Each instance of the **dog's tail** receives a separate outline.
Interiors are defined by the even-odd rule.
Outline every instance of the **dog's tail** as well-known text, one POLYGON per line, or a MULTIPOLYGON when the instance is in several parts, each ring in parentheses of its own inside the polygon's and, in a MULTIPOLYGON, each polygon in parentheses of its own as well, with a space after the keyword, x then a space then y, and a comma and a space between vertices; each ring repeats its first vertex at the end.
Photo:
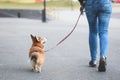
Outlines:
POLYGON ((30 60, 36 63, 38 63, 37 58, 38 60, 39 52, 33 52, 30 58, 30 60))
POLYGON ((32 55, 30 59, 32 60, 30 61, 35 61, 33 62, 37 63, 37 57, 34 55, 32 55))

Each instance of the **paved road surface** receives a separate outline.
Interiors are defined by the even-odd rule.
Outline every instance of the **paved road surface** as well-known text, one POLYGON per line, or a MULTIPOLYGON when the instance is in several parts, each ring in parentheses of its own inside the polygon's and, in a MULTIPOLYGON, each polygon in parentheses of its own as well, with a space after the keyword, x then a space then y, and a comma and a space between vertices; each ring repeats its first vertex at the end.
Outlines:
MULTIPOLYGON (((11 18, 0 18, 0 80, 119 80, 120 78, 120 61, 120 36, 119 38, 120 30, 120 19, 115 17, 115 15, 113 15, 110 23, 109 34, 109 48, 108 63, 107 72, 101 72, 101 73, 97 71, 97 68, 92 68, 88 67, 88 63, 90 59, 89 55, 88 40, 88 27, 87 23, 86 18, 85 16, 81 17, 79 24, 74 33, 64 42, 59 46, 53 50, 46 53, 46 58, 45 63, 43 67, 42 72, 41 74, 32 72, 28 57, 28 51, 31 46, 31 41, 30 34, 39 35, 47 37, 48 41, 46 45, 45 49, 49 49, 53 46, 67 34, 68 34, 74 25, 79 12, 75 10, 76 11, 66 11, 65 10, 56 12, 57 13, 57 17, 55 16, 56 19, 48 22, 46 23, 42 23, 41 21, 37 20, 21 19, 11 18)), ((119 7, 118 10, 114 9, 114 13, 115 12, 119 10, 119 7)))

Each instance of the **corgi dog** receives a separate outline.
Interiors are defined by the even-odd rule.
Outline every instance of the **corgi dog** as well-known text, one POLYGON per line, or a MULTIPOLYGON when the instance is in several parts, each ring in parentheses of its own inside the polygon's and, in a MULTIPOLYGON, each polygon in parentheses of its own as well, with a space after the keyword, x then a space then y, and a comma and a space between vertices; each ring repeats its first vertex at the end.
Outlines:
POLYGON ((46 38, 44 38, 37 36, 33 36, 32 34, 30 35, 32 40, 32 45, 29 51, 29 54, 30 62, 32 66, 32 70, 35 72, 40 72, 41 74, 41 69, 45 59, 44 49, 44 45, 46 42, 46 38))

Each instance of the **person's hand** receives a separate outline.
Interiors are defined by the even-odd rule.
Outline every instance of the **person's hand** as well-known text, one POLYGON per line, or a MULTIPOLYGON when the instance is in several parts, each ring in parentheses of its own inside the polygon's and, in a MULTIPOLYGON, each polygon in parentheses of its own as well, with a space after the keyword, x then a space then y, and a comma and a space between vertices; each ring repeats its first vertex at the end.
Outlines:
POLYGON ((80 11, 83 16, 83 9, 84 9, 83 5, 82 6, 81 4, 80 11))
POLYGON ((84 10, 83 12, 85 5, 86 1, 84 0, 78 0, 80 4, 81 8, 80 6, 80 11, 82 15, 83 15, 84 10))

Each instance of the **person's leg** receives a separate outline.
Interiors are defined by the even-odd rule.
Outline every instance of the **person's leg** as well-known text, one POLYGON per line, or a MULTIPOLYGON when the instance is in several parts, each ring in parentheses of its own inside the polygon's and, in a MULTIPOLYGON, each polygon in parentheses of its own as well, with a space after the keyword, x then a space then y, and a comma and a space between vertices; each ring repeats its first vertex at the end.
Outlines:
POLYGON ((93 24, 96 24, 96 25, 89 26, 89 44, 91 56, 91 60, 94 61, 98 60, 97 59, 97 52, 98 44, 97 33, 96 26, 97 28, 97 22, 93 24))
MULTIPOLYGON (((109 11, 106 10, 106 11, 100 13, 99 16, 99 31, 100 45, 100 56, 107 56, 108 52, 108 30, 109 22, 111 14, 111 10, 109 11)), ((108 10, 109 10, 109 9, 108 8, 108 10)))
MULTIPOLYGON (((96 11, 94 11, 92 7, 88 6, 90 7, 86 7, 86 14, 89 25, 89 45, 90 49, 91 59, 92 61, 96 61, 97 57, 97 51, 98 41, 97 37, 98 33, 98 23, 97 25, 98 21, 97 18, 96 11)), ((91 63, 91 62, 90 61, 90 63, 91 63)), ((93 67, 94 67, 94 66, 93 65, 93 67)))
POLYGON ((108 53, 108 30, 109 22, 111 14, 111 6, 110 5, 106 5, 101 8, 101 12, 100 12, 98 17, 99 23, 99 32, 100 46, 100 58, 98 70, 102 72, 105 71, 106 71, 106 57, 108 53))

